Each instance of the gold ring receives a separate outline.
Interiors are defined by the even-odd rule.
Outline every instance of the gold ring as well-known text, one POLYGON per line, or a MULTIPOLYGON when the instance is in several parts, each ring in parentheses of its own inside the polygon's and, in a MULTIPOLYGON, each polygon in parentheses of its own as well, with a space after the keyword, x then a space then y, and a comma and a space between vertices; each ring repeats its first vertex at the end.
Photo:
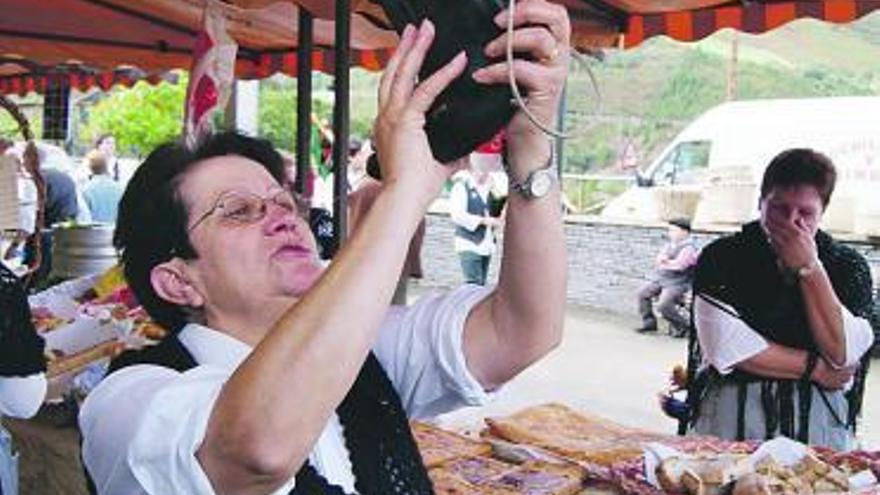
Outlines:
POLYGON ((541 62, 546 63, 551 63, 555 61, 558 57, 560 53, 559 45, 555 45, 550 55, 541 59, 541 62))

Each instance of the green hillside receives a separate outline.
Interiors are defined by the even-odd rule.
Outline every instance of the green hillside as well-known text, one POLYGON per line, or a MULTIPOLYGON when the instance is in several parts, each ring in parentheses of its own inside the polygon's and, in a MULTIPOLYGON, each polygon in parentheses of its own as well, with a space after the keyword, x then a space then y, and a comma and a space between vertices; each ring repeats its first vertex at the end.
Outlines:
MULTIPOLYGON (((665 38, 653 39, 631 51, 608 51, 603 61, 591 61, 588 66, 598 81, 601 96, 598 112, 595 94, 585 69, 576 69, 571 77, 568 92, 568 114, 573 136, 567 143, 567 171, 573 173, 616 172, 615 163, 620 150, 628 143, 635 145, 642 163, 649 161, 670 138, 692 119, 713 106, 725 101, 733 31, 726 30, 698 43, 680 43, 665 38)), ((737 99, 880 94, 880 14, 874 14, 851 25, 839 26, 811 20, 800 20, 760 36, 738 33, 737 99)))

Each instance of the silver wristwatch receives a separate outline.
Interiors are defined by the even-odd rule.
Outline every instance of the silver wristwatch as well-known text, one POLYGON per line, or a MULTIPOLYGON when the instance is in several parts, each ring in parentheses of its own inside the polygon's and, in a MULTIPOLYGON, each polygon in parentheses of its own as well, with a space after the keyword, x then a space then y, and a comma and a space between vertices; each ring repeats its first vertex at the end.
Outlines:
POLYGON ((540 198, 546 196, 551 190, 556 180, 553 157, 552 153, 546 166, 532 171, 528 174, 525 180, 518 183, 508 170, 509 186, 511 190, 515 191, 525 198, 531 200, 540 198))

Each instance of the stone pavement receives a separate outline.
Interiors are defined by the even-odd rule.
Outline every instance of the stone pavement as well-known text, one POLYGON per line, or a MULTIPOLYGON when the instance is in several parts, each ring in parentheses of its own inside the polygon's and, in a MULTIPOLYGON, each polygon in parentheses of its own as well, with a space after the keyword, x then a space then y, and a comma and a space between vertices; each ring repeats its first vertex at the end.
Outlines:
MULTIPOLYGON (((471 429, 481 429, 483 417, 506 414, 528 406, 554 401, 604 416, 624 424, 662 432, 675 433, 677 425, 660 411, 656 398, 657 392, 664 388, 671 368, 677 363, 685 364, 686 344, 685 339, 674 339, 662 334, 642 335, 633 331, 638 322, 636 318, 571 306, 567 310, 564 340, 559 348, 509 383, 501 390, 493 403, 485 407, 464 409, 438 418, 441 425, 471 429)), ((867 384, 864 412, 858 429, 863 448, 880 451, 880 361, 875 360, 867 384)))

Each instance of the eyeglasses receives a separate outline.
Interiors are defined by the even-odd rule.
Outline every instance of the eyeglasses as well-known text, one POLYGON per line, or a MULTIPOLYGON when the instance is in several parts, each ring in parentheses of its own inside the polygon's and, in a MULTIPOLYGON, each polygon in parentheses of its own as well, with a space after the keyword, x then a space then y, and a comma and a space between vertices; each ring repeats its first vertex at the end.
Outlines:
POLYGON ((267 197, 263 197, 253 193, 237 191, 233 191, 222 194, 216 201, 212 208, 198 218, 192 226, 187 229, 187 233, 190 233, 209 217, 217 213, 221 223, 229 225, 245 225, 255 223, 263 219, 268 211, 268 203, 273 203, 288 213, 293 213, 304 217, 308 214, 309 208, 305 200, 285 190, 280 190, 267 197))

